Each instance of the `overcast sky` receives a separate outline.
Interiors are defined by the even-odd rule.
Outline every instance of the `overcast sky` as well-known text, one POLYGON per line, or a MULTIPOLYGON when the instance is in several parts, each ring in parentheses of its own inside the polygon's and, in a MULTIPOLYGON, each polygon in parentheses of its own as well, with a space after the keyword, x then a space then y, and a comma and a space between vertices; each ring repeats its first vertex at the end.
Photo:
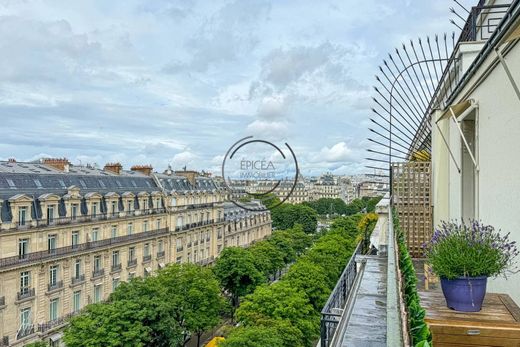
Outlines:
POLYGON ((151 164, 160 172, 170 164, 176 169, 185 165, 194 169, 219 170, 223 155, 234 142, 247 135, 290 143, 305 175, 331 171, 338 174, 351 174, 363 172, 371 91, 378 65, 388 52, 403 41, 429 34, 452 32, 455 28, 449 23, 452 1, 370 0, 305 1, 259 0, 217 1, 213 0, 158 1, 138 0, 113 1, 0 1, 0 159, 33 160, 40 157, 67 157, 73 163, 103 163, 118 161, 126 168, 134 164, 151 164))

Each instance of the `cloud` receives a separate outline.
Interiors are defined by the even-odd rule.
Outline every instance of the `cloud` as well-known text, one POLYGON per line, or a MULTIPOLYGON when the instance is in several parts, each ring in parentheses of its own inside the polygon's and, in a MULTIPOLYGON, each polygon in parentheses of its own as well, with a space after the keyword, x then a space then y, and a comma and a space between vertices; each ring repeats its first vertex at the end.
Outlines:
POLYGON ((325 146, 318 153, 313 156, 311 160, 314 162, 327 162, 334 163, 347 161, 352 159, 352 151, 345 142, 339 142, 330 147, 325 146))

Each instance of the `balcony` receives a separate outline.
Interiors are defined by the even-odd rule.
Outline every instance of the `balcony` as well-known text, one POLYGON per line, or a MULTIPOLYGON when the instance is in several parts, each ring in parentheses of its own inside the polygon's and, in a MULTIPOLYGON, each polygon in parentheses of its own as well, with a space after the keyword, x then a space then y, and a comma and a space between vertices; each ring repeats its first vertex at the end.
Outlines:
POLYGON ((97 269, 92 272, 92 279, 93 279, 104 276, 104 269, 97 269))
POLYGON ((150 255, 144 255, 143 258, 143 262, 147 262, 151 261, 152 256, 150 255))
POLYGON ((169 234, 168 228, 163 228, 150 231, 117 237, 115 238, 105 239, 97 241, 88 242, 71 246, 56 248, 50 251, 42 251, 25 254, 22 259, 19 255, 0 259, 0 268, 7 268, 16 266, 42 262, 52 258, 68 256, 80 252, 97 249, 139 240, 150 239, 157 236, 169 234))
POLYGON ((55 328, 63 325, 67 323, 68 319, 69 319, 76 313, 70 313, 68 314, 53 320, 43 323, 38 324, 37 329, 37 331, 42 333, 55 328))
POLYGON ((21 291, 17 293, 17 300, 19 301, 31 298, 34 298, 35 294, 35 289, 33 288, 22 288, 22 290, 21 291))
POLYGON ((17 340, 21 339, 27 336, 31 335, 35 333, 35 330, 34 325, 30 324, 22 327, 18 330, 16 336, 17 340))
MULTIPOLYGON (((105 213, 98 213, 90 215, 81 215, 73 216, 55 217, 50 220, 46 219, 40 219, 26 220, 22 222, 15 222, 11 223, 11 229, 18 229, 23 230, 31 228, 38 228, 58 226, 71 224, 82 223, 112 219, 138 216, 141 210, 134 210, 130 211, 125 211, 105 213)), ((165 208, 155 208, 153 209, 143 210, 143 213, 148 214, 159 214, 167 212, 165 208)))
POLYGON ((485 2, 481 1, 477 6, 472 7, 466 22, 461 33, 460 42, 481 41, 489 39, 506 13, 510 5, 508 4, 499 4, 488 6, 481 5, 485 2))
POLYGON ((48 286, 48 292, 56 290, 63 288, 63 281, 61 280, 53 283, 49 283, 48 286))
POLYGON ((132 267, 137 265, 137 259, 135 258, 133 259, 129 259, 127 263, 128 268, 129 267, 132 267))
POLYGON ((85 281, 85 275, 83 274, 79 275, 78 275, 71 278, 71 282, 73 286, 74 285, 81 283, 85 281))
POLYGON ((161 251, 157 252, 157 258, 161 258, 165 256, 165 251, 161 251))
POLYGON ((118 264, 116 264, 112 265, 111 270, 112 273, 121 271, 122 267, 122 264, 120 263, 118 264))

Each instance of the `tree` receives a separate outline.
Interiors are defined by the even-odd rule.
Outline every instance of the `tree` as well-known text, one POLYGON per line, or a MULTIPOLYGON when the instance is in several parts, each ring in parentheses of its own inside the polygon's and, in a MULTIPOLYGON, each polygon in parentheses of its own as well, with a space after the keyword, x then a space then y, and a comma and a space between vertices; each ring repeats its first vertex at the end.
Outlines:
POLYGON ((278 333, 276 329, 264 326, 256 326, 254 327, 240 327, 234 330, 226 340, 218 343, 218 347, 285 347, 283 338, 278 333))
POLYGON ((229 247, 224 249, 218 258, 213 269, 216 276, 219 280, 222 287, 226 289, 231 295, 233 307, 237 307, 239 302, 239 297, 243 296, 250 293, 261 283, 265 281, 265 279, 261 272, 256 268, 254 259, 251 253, 245 249, 237 247, 229 247))
POLYGON ((180 296, 182 300, 178 302, 176 308, 177 312, 176 316, 179 324, 186 333, 193 333, 197 335, 197 346, 200 346, 200 337, 203 332, 216 326, 220 321, 220 315, 224 308, 224 303, 221 293, 219 283, 211 269, 202 267, 194 264, 172 265, 159 272, 157 279, 161 286, 168 288, 168 291, 180 296))
POLYGON ((283 255, 283 260, 285 264, 291 263, 295 260, 296 256, 296 252, 293 247, 291 235, 288 232, 280 230, 282 231, 274 231, 271 235, 267 240, 267 241, 280 251, 283 255))
POLYGON ((64 332, 64 341, 67 346, 88 347, 92 347, 103 346, 107 347, 132 346, 144 346, 151 342, 150 329, 141 322, 146 317, 136 302, 123 300, 109 303, 94 304, 87 306, 84 313, 71 319, 69 325, 64 332))
POLYGON ((316 211, 308 206, 300 204, 292 205, 294 204, 283 204, 271 210, 271 214, 273 226, 279 229, 289 229, 293 227, 297 224, 300 224, 306 233, 313 233, 316 231, 317 223, 317 215, 316 211))
POLYGON ((254 293, 247 296, 236 312, 236 320, 247 326, 255 326, 271 320, 284 320, 295 328, 301 333, 302 339, 301 343, 305 346, 312 346, 313 341, 317 338, 319 330, 319 316, 312 306, 309 302, 305 294, 284 281, 280 281, 269 285, 262 285, 257 288, 254 293))
MULTIPOLYGON (((177 287, 175 290, 166 286, 159 276, 144 278, 136 278, 127 283, 123 282, 109 298, 109 302, 131 302, 136 304, 136 315, 141 315, 141 322, 150 329, 151 344, 155 346, 168 346, 181 344, 185 341, 184 328, 181 326, 183 318, 179 316, 179 308, 184 299, 177 287)), ((181 265, 173 264, 167 268, 177 268, 181 265)))
POLYGON ((265 277, 275 274, 277 270, 280 270, 284 265, 284 257, 282 251, 277 248, 273 243, 266 241, 260 241, 251 246, 249 250, 253 256, 256 268, 263 273, 265 277))
POLYGON ((289 269, 288 273, 284 276, 283 281, 288 282, 293 287, 303 291, 306 295, 309 301, 317 312, 320 312, 328 298, 330 290, 327 285, 327 280, 321 267, 311 262, 307 259, 300 259, 289 269))

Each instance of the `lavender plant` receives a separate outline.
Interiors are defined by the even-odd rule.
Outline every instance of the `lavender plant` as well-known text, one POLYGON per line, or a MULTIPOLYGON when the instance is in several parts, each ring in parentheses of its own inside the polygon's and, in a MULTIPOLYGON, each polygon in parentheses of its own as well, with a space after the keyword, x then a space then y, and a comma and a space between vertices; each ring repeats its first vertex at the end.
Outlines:
POLYGON ((435 274, 442 278, 453 279, 460 277, 474 277, 483 276, 492 277, 517 272, 515 258, 519 253, 515 241, 509 241, 509 232, 503 236, 492 226, 483 224, 476 220, 470 220, 469 223, 444 222, 436 229, 430 242, 424 244, 425 255, 435 274))

